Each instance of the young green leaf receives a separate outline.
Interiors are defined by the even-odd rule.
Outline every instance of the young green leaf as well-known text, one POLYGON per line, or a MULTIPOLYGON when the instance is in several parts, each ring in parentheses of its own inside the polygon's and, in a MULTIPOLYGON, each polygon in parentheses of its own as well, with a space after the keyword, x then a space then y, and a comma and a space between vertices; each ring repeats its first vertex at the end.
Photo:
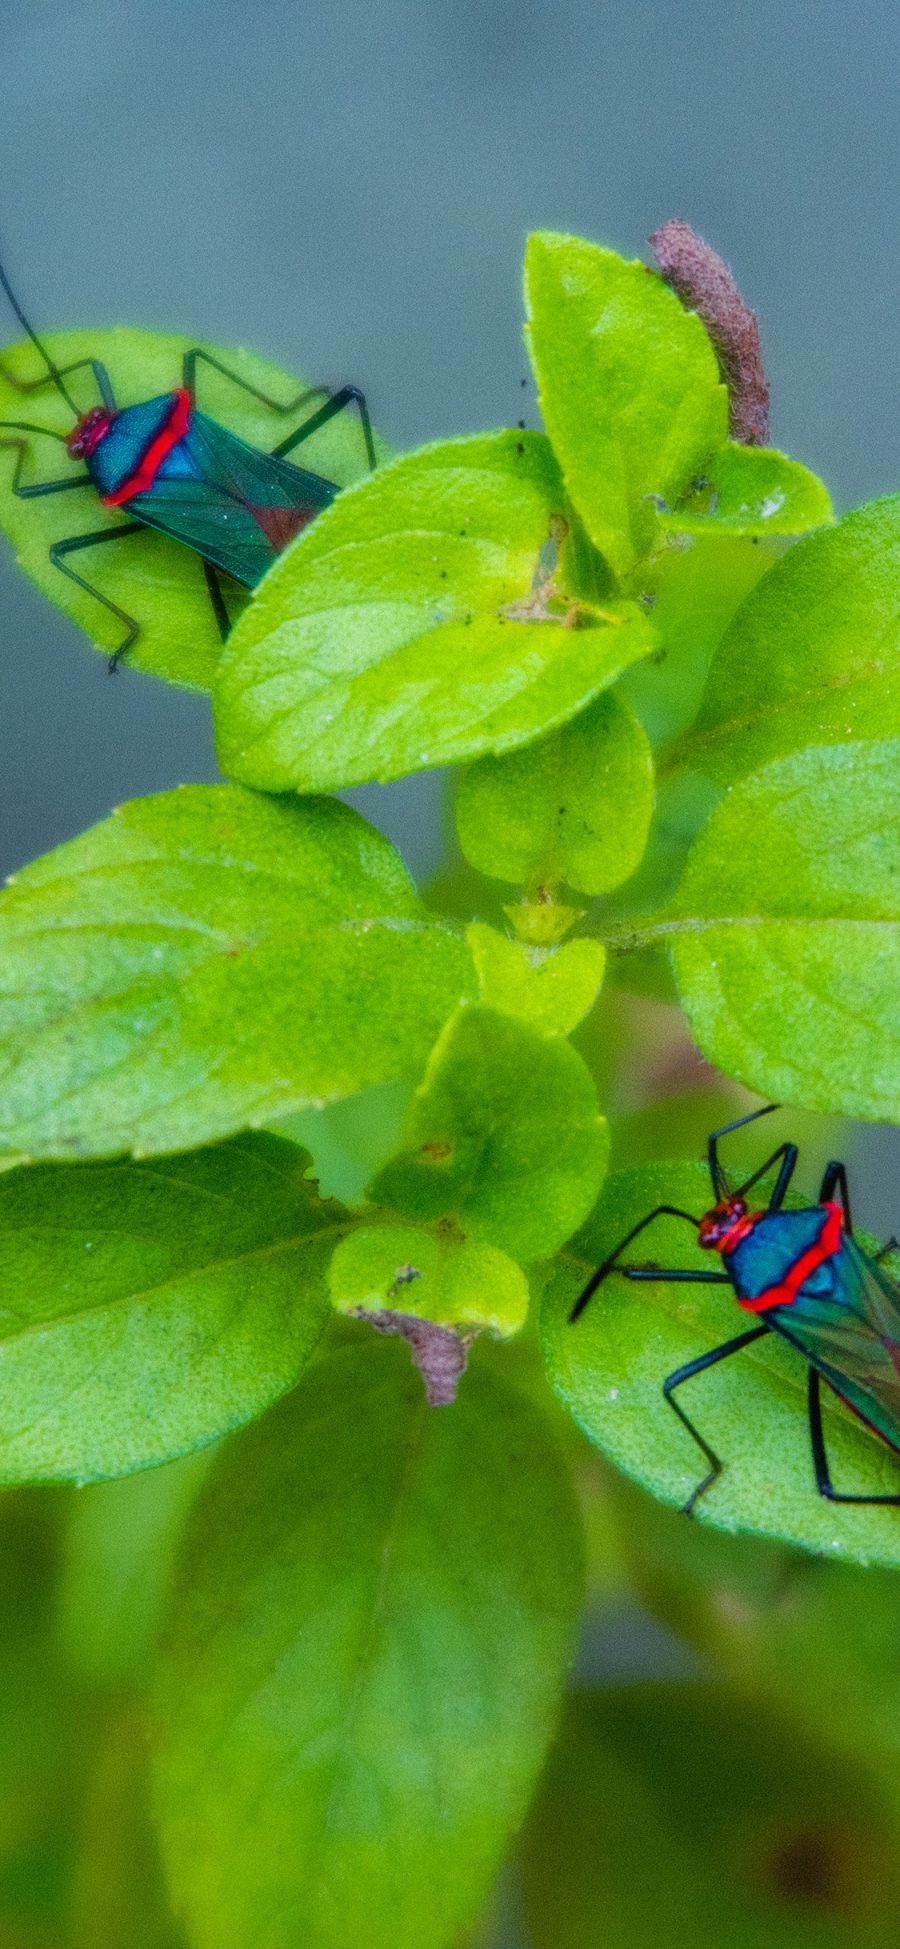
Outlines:
POLYGON ((698 1943, 735 1949, 892 1949, 900 1887, 900 1867, 888 1798, 865 1765, 842 1763, 818 1729, 806 1737, 783 1715, 742 1689, 728 1689, 703 1680, 631 1685, 573 1699, 526 1831, 524 1857, 526 1910, 533 1949, 627 1949, 652 1943, 659 1949, 697 1949, 698 1943))
POLYGON ((235 787, 189 787, 124 806, 118 813, 24 870, 0 897, 0 1137, 23 1152, 48 1156, 138 1154, 187 1148, 415 1069, 459 999, 473 987, 471 960, 463 942, 428 918, 394 849, 353 810, 337 802, 272 802, 235 787))
POLYGON ((602 985, 606 959, 604 947, 596 940, 578 939, 555 948, 533 947, 511 939, 484 923, 474 921, 465 932, 480 982, 481 999, 490 1007, 526 1020, 547 1034, 568 1035, 591 1009, 602 985))
POLYGON ((900 494, 872 502, 843 518, 834 528, 798 543, 738 610, 713 663, 701 713, 691 733, 678 748, 678 758, 725 784, 773 759, 808 745, 900 735, 900 494))
POLYGON ((900 1104, 900 827, 897 792, 900 740, 810 748, 743 781, 722 801, 693 845, 669 921, 664 922, 678 988, 693 1034, 709 1060, 763 1095, 821 1110, 895 1122, 900 1104))
POLYGON ((521 745, 576 712, 653 646, 650 624, 634 604, 575 602, 583 567, 561 544, 556 596, 540 578, 540 556, 549 540, 574 526, 557 465, 543 436, 504 433, 433 445, 388 466, 325 512, 272 569, 232 634, 221 662, 214 697, 220 760, 225 772, 264 789, 314 791, 380 780, 521 745))
POLYGON ((0 1413, 0 1482, 94 1481, 167 1461, 252 1418, 294 1383, 317 1343, 328 1315, 327 1266, 336 1240, 352 1221, 340 1207, 321 1202, 307 1177, 308 1155, 285 1141, 261 1133, 164 1163, 28 1167, 0 1178, 0 1283, 4 1296, 0 1341, 5 1407, 0 1413))
POLYGON ((447 1225, 426 1226, 385 1224, 361 1227, 337 1244, 328 1273, 332 1301, 339 1311, 392 1310, 440 1325, 470 1331, 488 1330, 504 1338, 517 1332, 524 1323, 528 1308, 528 1285, 520 1266, 497 1248, 464 1237, 447 1225))
POLYGON ((582 1223, 602 1183, 608 1155, 608 1128, 598 1109, 595 1086, 580 1056, 563 1038, 544 1035, 524 1022, 482 1005, 467 1005, 450 1020, 435 1047, 410 1112, 407 1149, 383 1168, 371 1185, 369 1195, 410 1218, 424 1220, 452 1217, 471 1238, 497 1247, 523 1262, 551 1255, 582 1223))
POLYGON ((674 508, 659 507, 660 525, 668 532, 714 536, 739 535, 801 535, 834 520, 830 499, 824 484, 804 466, 775 450, 729 442, 722 448, 674 508))
MULTIPOLYGON (((663 1397, 662 1383, 675 1370, 739 1333, 749 1322, 726 1287, 630 1281, 621 1274, 611 1274, 573 1325, 570 1310, 591 1273, 637 1222, 662 1202, 699 1216, 712 1203, 708 1171, 686 1162, 643 1167, 611 1176, 599 1211, 567 1252, 544 1296, 540 1328, 550 1382, 583 1431, 615 1464, 657 1496, 681 1508, 706 1471, 706 1461, 663 1397)), ((807 1366, 801 1354, 774 1332, 693 1380, 682 1396, 686 1410, 724 1463, 721 1475, 695 1505, 695 1520, 726 1529, 744 1529, 821 1553, 863 1562, 900 1563, 900 1533, 894 1509, 860 1506, 839 1509, 816 1494, 806 1410, 807 1366)), ((834 1482, 847 1491, 864 1494, 900 1493, 900 1460, 837 1401, 826 1387, 822 1392, 827 1446, 834 1482)), ((627 1263, 709 1271, 709 1258, 684 1222, 663 1217, 624 1255, 627 1263)))
POLYGON ((467 859, 484 874, 513 882, 552 886, 562 880, 581 893, 606 893, 630 876, 643 855, 653 804, 653 763, 646 736, 630 709, 615 696, 605 694, 570 722, 522 750, 500 758, 485 757, 463 774, 457 795, 456 820, 460 844, 467 859))
POLYGON ((525 262, 526 335, 538 384, 542 415, 573 501, 593 541, 618 575, 626 575, 651 548, 656 524, 655 498, 672 505, 709 463, 728 435, 728 398, 705 327, 645 265, 575 237, 540 231, 529 238, 525 262))
MULTIPOLYGON (((83 551, 71 565, 140 623, 140 633, 128 656, 129 665, 190 689, 208 690, 222 647, 199 559, 186 548, 149 529, 116 545, 83 551)), ((91 483, 76 491, 22 500, 11 491, 20 440, 8 434, 0 470, 0 518, 22 566, 47 596, 86 632, 92 643, 107 654, 122 642, 123 626, 99 601, 58 570, 49 559, 49 548, 64 538, 123 526, 123 510, 103 507, 91 483)), ((94 358, 106 364, 119 406, 133 405, 180 387, 184 355, 197 341, 183 337, 119 328, 44 335, 43 341, 59 367, 94 358)), ((207 364, 198 365, 197 403, 200 409, 253 445, 268 452, 322 402, 315 394, 289 418, 262 404, 207 364)), ((343 486, 367 472, 365 449, 356 415, 341 414, 294 453, 295 462, 343 486)), ((27 421, 65 435, 72 430, 72 415, 49 382, 23 394, 0 372, 0 420, 27 421)), ((304 383, 244 350, 202 346, 242 380, 278 400, 295 401, 304 383)), ((23 433, 22 485, 84 474, 84 463, 70 460, 59 439, 23 433)), ((24 342, 2 352, 2 366, 21 381, 39 380, 43 370, 33 345, 24 342)), ((66 381, 83 411, 98 403, 97 389, 89 366, 66 381)), ((234 584, 228 606, 236 613, 243 598, 234 584)))
POLYGON ((228 1449, 196 1507, 175 1589, 160 1662, 157 1802, 172 1889, 196 1949, 239 1949, 264 1940, 268 1949, 446 1949, 472 1915, 522 1814, 552 1723, 581 1597, 580 1537, 570 1486, 545 1419, 537 1409, 482 1370, 468 1374, 454 1409, 430 1411, 403 1350, 371 1338, 316 1365, 292 1397, 228 1449))

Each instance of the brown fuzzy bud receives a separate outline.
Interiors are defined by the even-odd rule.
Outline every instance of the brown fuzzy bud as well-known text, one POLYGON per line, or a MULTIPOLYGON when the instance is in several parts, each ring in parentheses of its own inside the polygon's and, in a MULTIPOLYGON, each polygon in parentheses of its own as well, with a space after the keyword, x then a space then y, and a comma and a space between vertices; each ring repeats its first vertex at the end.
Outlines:
POLYGON ((742 298, 729 268, 713 249, 683 220, 671 219, 649 238, 663 277, 680 299, 700 316, 714 345, 723 377, 730 393, 729 429, 732 439, 750 445, 764 445, 768 438, 769 390, 761 362, 757 319, 742 298))

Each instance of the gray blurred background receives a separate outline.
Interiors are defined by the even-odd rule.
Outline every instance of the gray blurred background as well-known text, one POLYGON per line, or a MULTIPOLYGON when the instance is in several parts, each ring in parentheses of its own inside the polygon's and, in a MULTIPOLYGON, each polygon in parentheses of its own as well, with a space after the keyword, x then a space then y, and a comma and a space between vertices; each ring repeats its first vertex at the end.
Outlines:
MULTIPOLYGON (((742 9, 713 0, 383 0, 319 6, 273 0, 6 0, 3 6, 0 231, 13 278, 39 327, 139 324, 251 347, 314 380, 364 386, 378 426, 396 446, 515 421, 522 409, 520 260, 526 230, 541 225, 587 233, 634 255, 666 216, 684 215, 729 258, 760 319, 774 402, 773 438, 824 474, 841 509, 896 485, 899 11, 893 0, 762 0, 742 9)), ((119 799, 215 775, 207 702, 124 669, 113 682, 75 629, 20 576, 4 543, 0 549, 0 870, 4 873, 100 817, 119 799)), ((353 795, 401 846, 415 872, 434 865, 435 780, 353 795)))

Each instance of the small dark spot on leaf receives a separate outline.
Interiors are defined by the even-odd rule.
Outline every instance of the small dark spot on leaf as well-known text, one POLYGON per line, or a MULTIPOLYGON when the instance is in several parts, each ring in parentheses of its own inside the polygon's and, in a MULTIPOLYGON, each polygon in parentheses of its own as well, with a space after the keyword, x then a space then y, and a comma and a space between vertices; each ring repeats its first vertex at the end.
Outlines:
POLYGON ((441 579, 447 579, 447 570, 441 570, 440 573, 441 579))
POLYGON ((864 1837, 823 1820, 810 1822, 775 1837, 765 1865, 765 1878, 773 1892, 783 1900, 811 1910, 851 1919, 858 1908, 867 1877, 878 1864, 865 1859, 871 1852, 871 1836, 864 1837))
POLYGON ((517 442, 516 449, 517 454, 520 455, 524 454, 525 450, 524 442, 517 442))
POLYGON ((428 1140, 420 1148, 420 1153, 430 1161, 435 1162, 444 1161, 452 1155, 452 1145, 445 1140, 428 1140))
POLYGON ((407 1263, 395 1269, 394 1278, 388 1290, 388 1297, 394 1297, 399 1289, 422 1277, 419 1269, 407 1263))

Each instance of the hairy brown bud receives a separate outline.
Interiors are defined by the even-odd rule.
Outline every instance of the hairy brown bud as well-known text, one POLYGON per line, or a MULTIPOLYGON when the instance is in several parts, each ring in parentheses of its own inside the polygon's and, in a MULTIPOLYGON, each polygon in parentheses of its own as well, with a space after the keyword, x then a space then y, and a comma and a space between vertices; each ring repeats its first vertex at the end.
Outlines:
POLYGON ((752 445, 765 444, 768 438, 769 390, 761 360, 757 319, 742 298, 728 266, 685 220, 670 219, 649 239, 664 279, 683 302, 700 316, 714 346, 729 394, 729 430, 733 440, 752 445))

